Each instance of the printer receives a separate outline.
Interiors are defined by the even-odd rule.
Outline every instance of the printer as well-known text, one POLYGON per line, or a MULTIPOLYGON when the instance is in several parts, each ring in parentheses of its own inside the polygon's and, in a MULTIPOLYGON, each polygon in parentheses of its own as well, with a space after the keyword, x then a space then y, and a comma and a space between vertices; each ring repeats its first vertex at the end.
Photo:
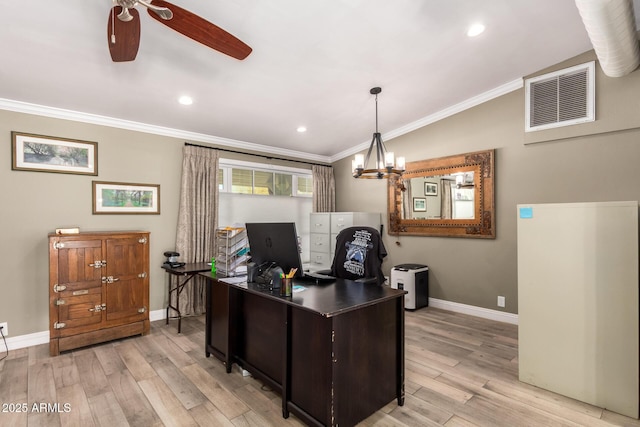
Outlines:
POLYGON ((400 264, 392 268, 390 276, 390 286, 395 289, 401 289, 408 292, 405 296, 405 309, 415 310, 419 308, 428 306, 428 266, 419 264, 400 264))

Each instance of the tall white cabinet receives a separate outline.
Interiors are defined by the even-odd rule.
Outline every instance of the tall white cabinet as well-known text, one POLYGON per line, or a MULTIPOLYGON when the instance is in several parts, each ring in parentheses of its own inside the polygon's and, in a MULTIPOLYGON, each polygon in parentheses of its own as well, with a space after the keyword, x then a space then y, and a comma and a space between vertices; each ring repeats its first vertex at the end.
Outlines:
POLYGON ((335 251, 336 236, 342 229, 354 226, 368 226, 380 230, 381 224, 381 213, 351 212, 333 212, 329 213, 310 213, 310 270, 315 271, 330 268, 335 251))
POLYGON ((518 205, 517 236, 518 258, 519 375, 521 381, 635 418, 639 417, 639 291, 638 202, 624 202, 518 205))

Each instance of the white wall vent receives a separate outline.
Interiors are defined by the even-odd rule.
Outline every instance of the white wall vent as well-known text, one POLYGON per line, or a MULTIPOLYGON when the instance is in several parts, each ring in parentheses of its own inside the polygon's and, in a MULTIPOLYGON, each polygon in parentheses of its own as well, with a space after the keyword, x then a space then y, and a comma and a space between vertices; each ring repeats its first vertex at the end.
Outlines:
POLYGON ((595 61, 525 80, 525 131, 528 132, 588 122, 595 120, 595 61))

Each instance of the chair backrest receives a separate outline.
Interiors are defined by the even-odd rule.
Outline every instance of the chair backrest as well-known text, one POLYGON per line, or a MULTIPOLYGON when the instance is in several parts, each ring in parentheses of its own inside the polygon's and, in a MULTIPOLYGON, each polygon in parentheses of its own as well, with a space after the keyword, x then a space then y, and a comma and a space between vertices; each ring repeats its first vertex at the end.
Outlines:
POLYGON ((340 278, 355 280, 365 278, 375 278, 378 284, 383 284, 385 279, 381 267, 383 260, 387 253, 381 238, 379 231, 372 227, 360 226, 355 226, 344 229, 337 235, 335 253, 331 269, 331 275, 340 278))

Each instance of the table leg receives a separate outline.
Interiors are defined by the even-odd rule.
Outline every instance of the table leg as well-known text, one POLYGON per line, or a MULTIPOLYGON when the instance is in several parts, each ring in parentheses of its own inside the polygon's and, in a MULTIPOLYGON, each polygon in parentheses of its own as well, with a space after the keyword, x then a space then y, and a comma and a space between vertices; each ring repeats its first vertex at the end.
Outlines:
POLYGON ((178 320, 178 334, 181 333, 181 319, 180 304, 179 302, 181 290, 180 285, 180 281, 179 277, 177 277, 176 298, 176 308, 178 320))
POLYGON ((166 325, 170 324, 169 323, 169 310, 171 303, 171 295, 172 283, 172 279, 173 275, 169 273, 168 290, 168 301, 166 309, 166 325))

